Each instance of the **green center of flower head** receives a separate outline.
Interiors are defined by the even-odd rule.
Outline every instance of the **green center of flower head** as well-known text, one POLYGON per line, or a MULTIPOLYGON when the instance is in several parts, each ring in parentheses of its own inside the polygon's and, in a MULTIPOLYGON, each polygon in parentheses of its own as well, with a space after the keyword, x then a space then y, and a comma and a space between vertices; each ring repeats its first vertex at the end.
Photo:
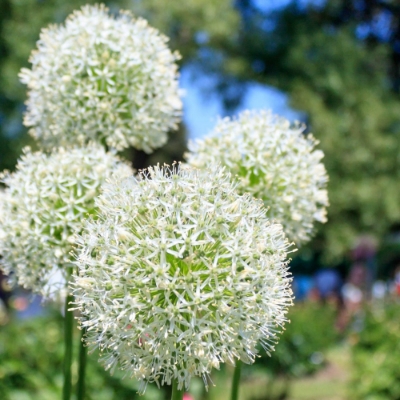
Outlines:
MULTIPOLYGON (((240 255, 240 250, 232 255, 232 250, 221 245, 229 241, 229 232, 233 232, 240 221, 240 216, 232 220, 225 219, 222 214, 221 204, 235 200, 224 194, 218 194, 218 188, 214 188, 205 195, 205 190, 200 190, 186 205, 187 197, 172 176, 172 185, 162 189, 162 197, 169 196, 170 204, 162 203, 155 207, 147 193, 139 193, 137 215, 130 221, 124 223, 114 244, 119 248, 118 256, 113 252, 107 256, 106 262, 109 266, 123 263, 140 255, 140 261, 127 265, 135 280, 121 277, 121 282, 130 285, 129 293, 133 296, 150 296, 153 304, 164 309, 170 307, 175 316, 179 314, 179 319, 190 319, 194 312, 201 314, 206 310, 215 311, 215 304, 209 301, 207 294, 218 292, 214 297, 214 301, 232 297, 231 301, 235 300, 226 280, 232 270, 232 258, 236 260, 240 255), (211 209, 194 221, 193 217, 197 214, 203 201, 209 202, 211 209), (201 296, 189 291, 188 286, 201 284, 201 296), (182 301, 191 304, 184 312, 175 306, 182 301)), ((124 298, 125 293, 118 290, 119 286, 108 285, 110 298, 124 298)), ((244 269, 243 265, 237 265, 235 269, 238 273, 244 269)), ((150 315, 149 322, 154 318, 150 315)), ((240 248, 240 241, 236 247, 240 248)), ((244 281, 250 279, 245 277, 244 281)))
MULTIPOLYGON (((50 245, 58 245, 65 246, 69 241, 72 249, 72 238, 75 233, 76 224, 81 222, 82 218, 91 217, 96 219, 96 212, 94 202, 94 196, 99 193, 100 189, 97 182, 93 179, 89 177, 85 177, 81 181, 77 182, 72 179, 68 179, 60 180, 48 197, 44 199, 38 198, 37 202, 42 203, 42 207, 46 210, 40 222, 41 233, 46 237, 50 245), (47 220, 47 224, 42 223, 47 220)), ((30 228, 34 229, 38 227, 38 222, 36 218, 31 218, 30 223, 30 228)))
MULTIPOLYGON (((250 191, 254 197, 261 199, 264 203, 267 211, 267 215, 273 218, 273 214, 281 212, 282 205, 276 204, 276 199, 282 197, 282 192, 288 191, 287 187, 287 183, 282 175, 278 173, 273 173, 273 167, 270 167, 271 171, 267 172, 257 166, 240 166, 238 169, 238 176, 241 183, 239 190, 241 194, 243 194, 250 191), (272 211, 271 208, 272 204, 274 205, 272 211)), ((252 161, 247 160, 244 164, 252 164, 252 161)))
POLYGON ((78 261, 78 273, 74 278, 73 285, 77 308, 82 312, 82 323, 88 330, 88 344, 101 349, 104 354, 103 361, 112 370, 118 366, 144 382, 155 380, 161 384, 170 383, 174 378, 187 387, 192 375, 205 376, 222 362, 234 363, 235 357, 251 363, 254 359, 258 340, 270 350, 280 327, 284 324, 287 306, 291 304, 290 280, 286 266, 286 253, 288 246, 280 225, 270 223, 260 202, 249 196, 239 196, 229 175, 221 168, 203 171, 175 166, 171 168, 154 167, 142 172, 138 179, 131 178, 117 184, 105 184, 101 197, 97 198, 98 217, 97 221, 88 221, 79 242, 81 249, 78 261))

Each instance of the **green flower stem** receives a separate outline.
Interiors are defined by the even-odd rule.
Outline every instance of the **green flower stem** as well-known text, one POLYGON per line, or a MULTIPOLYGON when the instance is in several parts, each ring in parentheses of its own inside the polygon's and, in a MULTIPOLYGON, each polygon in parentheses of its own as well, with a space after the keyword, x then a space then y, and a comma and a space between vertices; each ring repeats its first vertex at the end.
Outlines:
POLYGON ((65 346, 64 361, 64 376, 63 395, 62 400, 70 400, 71 394, 71 375, 72 353, 73 329, 73 312, 68 310, 70 304, 73 300, 73 296, 70 294, 68 294, 65 303, 65 310, 64 333, 64 342, 65 346))
POLYGON ((183 398, 184 392, 183 388, 182 390, 178 390, 178 381, 176 380, 173 381, 172 389, 172 393, 171 400, 182 400, 183 398))
POLYGON ((239 387, 241 372, 241 368, 242 364, 240 360, 237 360, 237 361, 234 372, 232 383, 231 396, 231 400, 238 400, 239 391, 239 387))
POLYGON ((86 347, 83 340, 85 333, 86 332, 84 328, 82 328, 81 333, 81 338, 79 350, 79 367, 78 371, 77 394, 77 400, 83 400, 85 395, 85 374, 86 366, 87 352, 86 347))

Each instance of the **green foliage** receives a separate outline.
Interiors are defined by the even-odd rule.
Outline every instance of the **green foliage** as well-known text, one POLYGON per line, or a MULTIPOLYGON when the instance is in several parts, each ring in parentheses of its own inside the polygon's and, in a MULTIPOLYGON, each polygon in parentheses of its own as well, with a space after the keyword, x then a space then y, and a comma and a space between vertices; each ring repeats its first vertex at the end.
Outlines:
MULTIPOLYGON (((52 314, 23 321, 14 320, 7 325, 0 327, 0 391, 2 400, 53 400, 60 397, 62 388, 63 376, 63 320, 59 314, 52 314)), ((139 398, 136 392, 138 388, 137 382, 129 379, 121 379, 123 375, 119 372, 112 376, 97 361, 97 353, 88 356, 86 387, 86 400, 131 400, 139 398)), ((144 400, 161 400, 162 392, 155 387, 149 385, 145 396, 140 397, 144 400)), ((79 332, 75 331, 74 352, 77 356, 78 348, 79 332)), ((72 366, 73 382, 76 383, 78 366, 75 362, 72 366)))
POLYGON ((335 310, 330 304, 322 305, 312 302, 306 302, 295 306, 289 312, 289 317, 290 323, 286 325, 286 329, 276 346, 276 350, 271 357, 263 356, 256 362, 266 367, 271 375, 287 375, 293 377, 299 377, 313 373, 320 369, 325 363, 324 355, 325 351, 335 344, 337 339, 337 334, 335 330, 335 310))
POLYGON ((338 11, 333 5, 334 1, 327 1, 324 8, 304 11, 294 4, 274 15, 267 15, 249 7, 245 15, 240 36, 234 47, 226 49, 220 68, 228 75, 233 71, 231 65, 244 64, 235 75, 244 81, 252 80, 276 86, 288 93, 293 107, 304 112, 310 129, 321 142, 320 146, 325 154, 325 162, 330 180, 328 188, 331 206, 328 211, 328 224, 319 227, 320 233, 311 245, 314 250, 321 251, 326 259, 339 261, 353 245, 356 237, 363 233, 372 233, 382 238, 394 223, 400 221, 400 203, 398 199, 398 184, 400 176, 400 117, 398 111, 400 104, 399 96, 392 91, 388 74, 391 65, 390 46, 385 43, 362 41, 355 36, 356 24, 349 18, 347 23, 336 25, 331 22, 338 11), (264 29, 267 21, 274 29, 264 29))
POLYGON ((396 111, 400 103, 384 86, 384 77, 381 73, 379 65, 373 65, 372 59, 383 59, 379 53, 371 54, 368 48, 356 42, 347 31, 331 36, 321 32, 312 37, 307 44, 300 43, 289 60, 309 67, 303 76, 293 82, 292 92, 292 104, 308 113, 311 127, 321 142, 321 147, 325 153, 325 162, 330 180, 328 188, 331 205, 329 212, 329 221, 326 227, 320 227, 324 238, 323 245, 330 252, 330 256, 338 256, 352 246, 356 236, 364 232, 372 232, 383 237, 390 225, 400 220, 400 205, 398 201, 397 183, 400 176, 400 167, 398 156, 400 149, 400 121, 396 111), (316 59, 307 63, 306 54, 315 51, 316 59))
MULTIPOLYGON (((268 397, 256 398, 260 400, 270 400, 287 398, 290 387, 290 381, 294 379, 299 378, 315 373, 326 365, 325 355, 327 351, 337 343, 338 335, 335 329, 335 310, 333 305, 327 304, 323 305, 312 302, 305 302, 297 305, 290 310, 289 315, 290 321, 270 357, 261 351, 261 357, 256 360, 256 368, 269 375, 266 391, 268 397), (282 382, 285 383, 282 388, 282 382)), ((244 374, 250 374, 254 367, 246 365, 244 374)))
POLYGON ((400 309, 399 304, 390 304, 385 307, 373 309, 366 312, 365 316, 363 330, 354 336, 355 343, 352 348, 353 371, 353 376, 351 388, 351 398, 363 400, 392 400, 400 398, 400 372, 399 365, 400 343, 400 309))
MULTIPOLYGON (((48 314, 27 320, 13 320, 7 325, 0 327, 0 391, 2 400, 52 400, 60 396, 63 378, 63 318, 55 311, 48 314)), ((315 303, 305 303, 296 306, 291 311, 289 317, 291 321, 281 338, 272 357, 262 356, 257 362, 258 368, 269 375, 272 382, 278 377, 288 379, 300 377, 315 372, 324 365, 324 353, 336 342, 337 336, 334 330, 334 309, 328 305, 322 306, 315 303)), ((123 374, 117 372, 112 377, 98 362, 97 354, 88 355, 86 400, 131 400, 139 398, 136 393, 138 386, 135 380, 122 379, 123 374)), ((163 392, 150 384, 142 400, 161 400, 163 392)), ((77 356, 80 331, 75 331, 74 354, 77 356)), ((73 382, 76 383, 78 366, 75 362, 72 367, 73 382)), ((245 374, 253 373, 255 368, 251 366, 245 369, 245 374)))
POLYGON ((167 4, 162 0, 121 0, 121 7, 132 10, 135 14, 140 15, 149 20, 150 24, 154 26, 170 37, 172 48, 178 50, 181 54, 184 62, 197 57, 197 50, 205 44, 213 48, 222 48, 233 41, 233 32, 239 28, 239 15, 232 5, 231 0, 186 0, 183 7, 181 0, 170 0, 167 4))

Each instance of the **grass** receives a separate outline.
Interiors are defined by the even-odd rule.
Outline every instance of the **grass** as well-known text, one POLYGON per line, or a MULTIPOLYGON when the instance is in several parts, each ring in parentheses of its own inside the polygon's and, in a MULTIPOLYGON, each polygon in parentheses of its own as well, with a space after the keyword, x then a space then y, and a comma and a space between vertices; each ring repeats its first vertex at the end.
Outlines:
MULTIPOLYGON (((271 382, 259 371, 247 379, 243 379, 240 388, 239 400, 268 400, 267 393, 279 393, 289 384, 289 396, 284 400, 345 400, 348 398, 346 393, 348 380, 351 372, 351 363, 349 355, 348 346, 344 344, 336 347, 327 353, 327 365, 315 375, 298 379, 294 379, 289 382, 279 379, 275 380, 271 382)), ((225 372, 221 372, 212 376, 215 386, 211 386, 207 396, 203 397, 208 400, 230 400, 230 381, 234 370, 230 369, 225 372)), ((201 399, 200 395, 195 393, 195 399, 201 399)))
POLYGON ((293 382, 291 394, 288 400, 345 400, 347 397, 346 393, 348 380, 350 377, 351 365, 348 348, 345 344, 331 350, 327 355, 328 365, 322 370, 314 376, 301 379, 293 382))

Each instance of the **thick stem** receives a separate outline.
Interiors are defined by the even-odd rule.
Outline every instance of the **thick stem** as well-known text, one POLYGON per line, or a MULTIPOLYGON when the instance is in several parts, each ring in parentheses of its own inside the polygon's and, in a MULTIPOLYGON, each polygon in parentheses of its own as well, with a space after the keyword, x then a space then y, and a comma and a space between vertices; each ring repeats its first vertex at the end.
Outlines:
POLYGON ((172 393, 171 400, 182 400, 183 398, 184 392, 183 388, 182 390, 178 390, 178 381, 176 380, 174 380, 172 386, 172 393))
POLYGON ((83 328, 82 327, 81 334, 81 338, 79 350, 79 367, 78 371, 77 394, 77 400, 83 400, 85 395, 85 375, 86 365, 87 353, 86 346, 84 346, 84 341, 83 341, 85 333, 85 329, 83 328))
POLYGON ((241 373, 241 368, 242 364, 240 360, 237 360, 237 361, 234 372, 232 383, 231 396, 231 400, 238 400, 239 390, 240 379, 241 373))
POLYGON ((66 298, 65 305, 64 337, 65 350, 64 357, 64 373, 63 400, 70 400, 72 383, 71 382, 71 375, 72 353, 73 329, 73 312, 68 310, 70 304, 73 300, 73 296, 69 293, 66 298))

